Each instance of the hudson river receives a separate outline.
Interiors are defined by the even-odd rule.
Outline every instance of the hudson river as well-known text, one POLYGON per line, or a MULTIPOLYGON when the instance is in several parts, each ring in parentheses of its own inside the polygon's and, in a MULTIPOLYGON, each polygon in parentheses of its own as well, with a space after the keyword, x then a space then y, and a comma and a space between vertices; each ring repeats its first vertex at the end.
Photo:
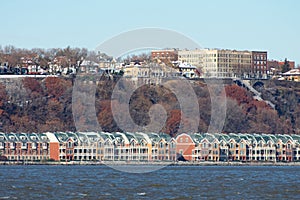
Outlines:
POLYGON ((34 166, 0 166, 0 199, 72 199, 300 199, 300 166, 170 166, 152 172, 135 174, 122 172, 103 165, 91 166, 82 165, 72 166, 57 166, 38 165, 34 166))

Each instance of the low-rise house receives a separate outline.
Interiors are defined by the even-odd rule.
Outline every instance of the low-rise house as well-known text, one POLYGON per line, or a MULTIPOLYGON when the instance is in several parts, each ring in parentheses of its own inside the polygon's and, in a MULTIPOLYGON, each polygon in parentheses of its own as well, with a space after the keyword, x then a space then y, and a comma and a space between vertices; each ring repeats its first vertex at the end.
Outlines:
POLYGON ((300 136, 298 135, 293 135, 291 136, 294 142, 293 155, 293 161, 297 161, 300 160, 300 136))
POLYGON ((23 161, 29 161, 48 160, 50 159, 49 142, 49 140, 45 134, 37 134, 33 133, 29 134, 25 133, 11 133, 7 134, 3 133, 0 133, 0 154, 1 156, 5 156, 8 160, 23 161))
POLYGON ((191 161, 193 160, 193 152, 195 148, 195 144, 191 136, 185 133, 181 134, 176 137, 176 152, 186 160, 191 161))
POLYGON ((197 72, 196 74, 197 67, 189 64, 187 63, 180 63, 178 67, 179 69, 179 73, 180 71, 181 75, 187 78, 197 78, 198 76, 197 72))
POLYGON ((169 160, 172 161, 176 161, 177 159, 176 146, 176 142, 175 138, 170 138, 169 143, 168 141, 169 153, 169 160))
POLYGON ((279 161, 284 161, 288 160, 286 158, 286 144, 287 140, 283 135, 279 135, 277 140, 276 143, 276 159, 279 161))
MULTIPOLYGON (((160 139, 158 141, 158 160, 170 160, 170 139, 171 139, 169 135, 165 134, 159 134, 160 139)), ((172 146, 172 150, 176 148, 177 147, 172 146)), ((172 157, 176 156, 176 153, 174 156, 174 151, 172 157)), ((172 144, 174 144, 173 142, 172 144)))
POLYGON ((235 138, 231 138, 228 142, 229 142, 228 157, 229 160, 232 161, 239 160, 239 150, 237 140, 236 142, 235 138))
POLYGON ((266 161, 268 161, 275 162, 276 160, 276 137, 272 136, 273 135, 262 134, 262 136, 266 142, 266 147, 265 145, 266 151, 266 161))
POLYGON ((193 134, 191 135, 195 143, 195 149, 193 155, 195 161, 218 161, 219 159, 219 142, 217 138, 210 134, 193 134))
POLYGON ((95 74, 99 72, 99 64, 95 62, 88 60, 83 60, 81 64, 80 65, 79 69, 79 73, 91 74, 95 74))
POLYGON ((143 66, 138 62, 131 62, 130 64, 126 65, 125 64, 124 70, 124 74, 123 76, 127 78, 138 78, 140 76, 147 76, 148 78, 149 74, 149 70, 148 66, 147 68, 140 68, 143 66))
POLYGON ((280 75, 283 76, 279 79, 282 80, 286 80, 291 81, 300 82, 300 69, 298 68, 296 68, 282 74, 280 75))

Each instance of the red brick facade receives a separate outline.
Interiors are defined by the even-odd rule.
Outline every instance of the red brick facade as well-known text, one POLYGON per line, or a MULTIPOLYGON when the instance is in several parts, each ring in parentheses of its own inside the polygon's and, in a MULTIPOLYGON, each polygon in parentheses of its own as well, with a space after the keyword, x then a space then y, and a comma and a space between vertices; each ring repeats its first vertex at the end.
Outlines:
POLYGON ((166 60, 173 61, 177 61, 178 59, 178 51, 174 49, 170 50, 155 50, 151 52, 151 58, 154 59, 166 60))

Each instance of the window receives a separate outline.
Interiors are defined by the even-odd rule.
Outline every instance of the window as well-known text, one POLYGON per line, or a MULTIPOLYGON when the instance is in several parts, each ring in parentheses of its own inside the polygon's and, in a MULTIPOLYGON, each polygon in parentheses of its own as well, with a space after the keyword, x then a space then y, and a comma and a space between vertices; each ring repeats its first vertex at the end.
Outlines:
POLYGON ((216 143, 214 143, 214 148, 217 148, 218 146, 218 144, 216 143))
POLYGON ((172 141, 171 146, 171 148, 175 148, 175 145, 172 141))
POLYGON ((189 141, 187 137, 186 138, 186 143, 190 142, 189 141))
POLYGON ((160 144, 160 148, 163 148, 163 143, 161 142, 160 144))
POLYGON ((73 154, 73 151, 71 150, 69 150, 69 154, 73 154))
POLYGON ((68 142, 67 144, 67 148, 72 148, 73 144, 72 146, 72 142, 68 142))
POLYGON ((181 144, 183 142, 183 138, 181 136, 180 140, 181 144))

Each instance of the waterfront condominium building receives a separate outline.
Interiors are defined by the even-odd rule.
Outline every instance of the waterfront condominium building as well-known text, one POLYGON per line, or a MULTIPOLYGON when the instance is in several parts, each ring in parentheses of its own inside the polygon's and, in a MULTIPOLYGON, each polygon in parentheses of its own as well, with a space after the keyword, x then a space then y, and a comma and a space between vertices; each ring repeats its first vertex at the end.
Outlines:
POLYGON ((0 133, 0 161, 47 161, 47 160, 60 161, 133 161, 154 162, 159 161, 175 161, 180 159, 194 162, 201 161, 256 161, 281 162, 300 161, 300 136, 292 134, 291 135, 257 134, 237 134, 231 133, 227 134, 217 133, 213 134, 207 133, 183 133, 174 137, 161 133, 142 133, 116 132, 112 133, 102 132, 61 132, 51 133, 0 133))
POLYGON ((203 77, 229 78, 262 78, 266 77, 267 71, 267 52, 255 51, 242 51, 223 49, 197 49, 195 50, 180 50, 178 53, 178 60, 181 62, 185 62, 194 65, 199 68, 200 68, 203 73, 203 77))

